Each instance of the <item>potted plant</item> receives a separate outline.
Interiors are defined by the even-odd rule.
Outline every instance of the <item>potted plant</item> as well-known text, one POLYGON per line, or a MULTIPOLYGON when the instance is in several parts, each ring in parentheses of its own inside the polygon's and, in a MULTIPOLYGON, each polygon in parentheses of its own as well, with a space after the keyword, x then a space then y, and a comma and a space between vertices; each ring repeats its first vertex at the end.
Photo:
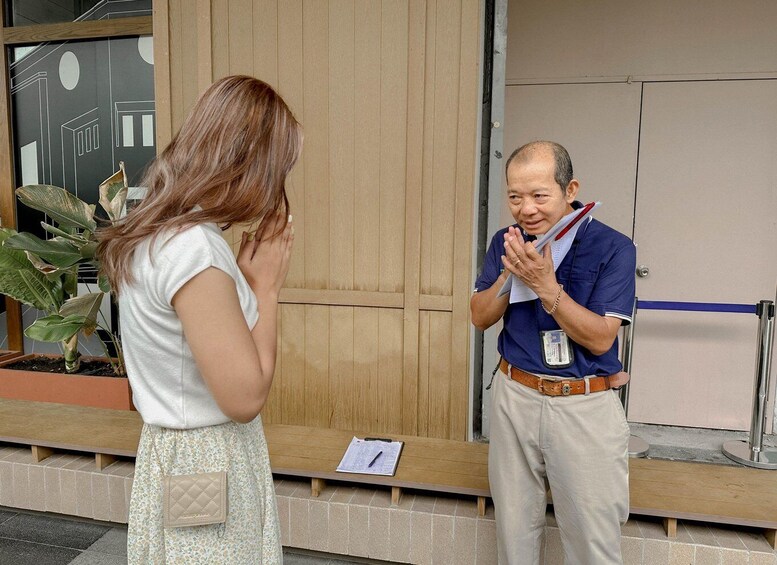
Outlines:
MULTIPOLYGON (((95 234, 99 220, 95 214, 97 206, 87 204, 63 188, 49 185, 26 185, 16 190, 19 200, 27 206, 45 213, 52 223, 41 222, 42 227, 51 237, 44 239, 27 232, 17 232, 8 228, 0 228, 0 293, 42 311, 46 314, 27 327, 24 334, 34 340, 60 343, 62 357, 25 355, 0 364, 0 397, 77 404, 109 408, 131 409, 131 398, 118 337, 112 333, 101 318, 100 307, 110 289, 105 277, 99 277, 97 289, 78 296, 78 274, 81 267, 86 266, 100 270, 95 254, 97 246, 95 234), (83 361, 78 348, 79 335, 91 335, 98 328, 104 330, 117 353, 114 358, 101 338, 105 354, 101 362, 110 367, 108 372, 113 378, 78 375, 83 361), (37 361, 55 359, 55 372, 41 372, 35 366, 37 361), (33 365, 32 370, 24 370, 27 365, 33 365)), ((107 221, 114 221, 120 217, 126 201, 128 189, 124 167, 122 162, 118 171, 99 186, 99 203, 107 215, 107 221)), ((83 360, 93 364, 94 358, 83 360)))

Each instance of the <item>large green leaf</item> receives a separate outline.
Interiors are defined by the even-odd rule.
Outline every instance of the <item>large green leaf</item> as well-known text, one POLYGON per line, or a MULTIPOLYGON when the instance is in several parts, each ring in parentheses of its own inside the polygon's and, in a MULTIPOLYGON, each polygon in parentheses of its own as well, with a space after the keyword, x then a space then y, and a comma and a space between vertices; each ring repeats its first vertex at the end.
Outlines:
POLYGON ((98 275, 98 285, 99 289, 106 293, 111 293, 111 287, 109 279, 104 275, 98 275))
POLYGON ((101 291, 97 293, 90 293, 78 296, 67 300, 60 309, 59 314, 64 317, 75 316, 83 317, 86 320, 83 328, 85 335, 90 335, 95 329, 97 325, 97 317, 104 295, 101 291))
POLYGON ((47 240, 43 240, 32 234, 25 232, 13 235, 4 241, 4 247, 23 251, 27 251, 43 259, 56 267, 63 268, 70 267, 82 259, 82 255, 78 247, 73 242, 60 238, 55 238, 47 240))
POLYGON ((49 233, 75 242, 78 246, 86 244, 87 240, 83 237, 81 235, 69 233, 69 231, 77 231, 72 229, 68 231, 61 229, 41 221, 42 228, 49 233))
POLYGON ((96 223, 94 219, 94 213, 95 207, 86 203, 62 188, 50 185, 26 185, 16 190, 17 195, 21 202, 30 207, 45 213, 53 219, 62 227, 75 227, 94 232, 96 228, 96 223))
POLYGON ((101 183, 99 187, 99 203, 107 213, 110 220, 116 221, 120 216, 127 198, 128 191, 126 175, 123 162, 119 162, 120 169, 110 177, 101 183))
POLYGON ((59 342, 70 338, 81 330, 87 322, 85 316, 70 315, 65 317, 55 314, 38 319, 30 326, 24 332, 26 336, 38 341, 51 342, 59 342))
POLYGON ((11 249, 1 244, 10 237, 17 233, 12 230, 0 228, 0 293, 8 296, 20 302, 48 312, 57 311, 62 302, 62 294, 61 289, 57 282, 48 280, 42 273, 38 271, 23 251, 11 249))

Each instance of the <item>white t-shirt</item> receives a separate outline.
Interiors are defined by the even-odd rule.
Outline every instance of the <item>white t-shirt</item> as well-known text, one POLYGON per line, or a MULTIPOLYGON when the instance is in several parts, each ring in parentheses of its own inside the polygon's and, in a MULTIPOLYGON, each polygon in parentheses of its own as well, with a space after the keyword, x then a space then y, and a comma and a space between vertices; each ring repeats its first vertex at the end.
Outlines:
POLYGON ((182 325, 171 304, 174 295, 189 280, 209 267, 219 268, 234 279, 243 313, 248 327, 252 329, 259 317, 256 298, 238 267, 232 251, 215 224, 199 224, 173 235, 160 234, 149 255, 150 238, 136 248, 130 268, 136 282, 122 288, 119 297, 120 322, 125 361, 135 405, 145 423, 169 428, 186 429, 222 424, 230 420, 219 408, 201 376, 183 332, 182 325))

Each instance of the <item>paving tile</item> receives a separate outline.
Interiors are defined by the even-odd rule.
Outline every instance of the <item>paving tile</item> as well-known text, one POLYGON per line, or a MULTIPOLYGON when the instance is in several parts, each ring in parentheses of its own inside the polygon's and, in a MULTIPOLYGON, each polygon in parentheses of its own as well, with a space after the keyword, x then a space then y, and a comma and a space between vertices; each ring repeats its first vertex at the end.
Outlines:
POLYGON ((64 514, 73 515, 77 514, 76 476, 75 471, 64 469, 60 469, 59 474, 60 480, 61 502, 61 512, 64 514))
POLYGON ((477 499, 459 499, 456 506, 455 515, 458 517, 477 518, 478 516, 477 499))
POLYGON ((651 539, 646 539, 644 542, 643 557, 643 563, 646 565, 668 565, 669 561, 669 550, 670 544, 668 541, 664 541, 651 539))
POLYGON ((459 517, 454 518, 454 549, 455 563, 466 564, 475 564, 477 559, 476 553, 477 539, 477 520, 473 518, 459 517))
POLYGON ((453 563, 454 555, 454 517, 440 514, 434 514, 432 517, 432 561, 433 565, 449 565, 453 563))
POLYGON ((88 552, 96 552, 100 553, 126 557, 127 553, 127 528, 111 528, 88 548, 88 552))
POLYGON ((85 551, 69 563, 72 565, 127 565, 127 556, 113 555, 89 551, 85 551))
POLYGON ((621 535, 628 537, 641 538, 643 537, 639 525, 637 521, 633 519, 629 519, 626 523, 621 526, 621 535))
POLYGON ((291 497, 289 498, 290 510, 290 545, 296 547, 305 548, 309 548, 309 500, 291 497))
POLYGON ((700 545, 696 547, 694 565, 721 565, 722 559, 722 548, 700 545))
POLYGON ((26 541, 81 550, 86 549, 106 533, 110 528, 102 525, 79 521, 51 517, 43 515, 31 514, 19 514, 0 524, 0 537, 26 541))
POLYGON ((389 517, 389 560, 396 562, 408 562, 410 558, 411 534, 411 513, 406 510, 390 510, 389 517))
POLYGON ((369 508, 365 506, 349 506, 349 515, 348 519, 349 527, 349 551, 350 555, 362 557, 367 557, 369 553, 369 508))
POLYGON ((412 508, 413 512, 425 512, 432 513, 434 509, 436 498, 432 496, 424 495, 416 495, 412 508))
POLYGON ((682 543, 676 543, 670 543, 669 558, 669 565, 693 565, 695 557, 695 546, 682 543))
POLYGON ((310 500, 309 505, 309 543, 308 547, 313 550, 322 551, 326 551, 328 544, 329 503, 316 500, 310 500))
POLYGON ((389 534, 390 530, 390 510, 386 508, 374 507, 370 507, 368 520, 369 528, 369 558, 387 560, 390 554, 389 534))
POLYGON ((753 551, 771 553, 773 554, 774 551, 769 544, 761 532, 757 530, 747 530, 739 532, 739 536, 749 551, 753 551))
POLYGON ((289 496, 299 487, 298 482, 284 481, 276 481, 275 486, 275 491, 276 495, 281 496, 289 496))
POLYGON ((415 495, 410 491, 406 489, 402 489, 399 504, 391 507, 397 509, 410 511, 414 505, 415 499, 415 495))
POLYGON ((330 502, 329 507, 328 542, 328 552, 347 555, 349 551, 349 510, 346 504, 330 502))
POLYGON ((390 508, 391 506, 391 491, 389 490, 377 489, 369 504, 371 507, 390 508))
POLYGON ((111 521, 110 498, 109 477, 100 473, 90 473, 91 477, 91 484, 93 512, 91 517, 97 520, 106 521, 111 521))
POLYGON ((60 473, 60 469, 56 467, 46 466, 44 470, 45 498, 45 510, 50 512, 61 513, 61 502, 60 473))
POLYGON ((457 503, 458 501, 456 499, 447 497, 437 497, 434 506, 433 510, 434 514, 450 516, 455 516, 456 512, 457 503))
POLYGON ((280 526, 281 540, 282 545, 289 545, 290 541, 290 499, 285 496, 277 496, 276 499, 280 526))
POLYGON ((369 506, 372 499, 376 492, 374 489, 357 488, 352 497, 349 503, 353 505, 358 505, 369 506))
POLYGON ((497 565, 498 558, 495 522, 490 520, 477 520, 477 543, 476 547, 477 555, 477 565, 497 565))
POLYGON ((749 561, 749 555, 747 551, 723 548, 721 551, 722 557, 721 565, 748 565, 749 561))
POLYGON ((642 538, 624 537, 621 540, 621 550, 623 565, 642 565, 643 559, 644 540, 642 538))
POLYGON ((13 507, 25 509, 29 508, 29 465, 20 463, 12 463, 12 474, 13 496, 13 507))
POLYGON ((128 509, 126 503, 125 482, 127 477, 119 476, 108 476, 108 486, 110 518, 110 522, 123 523, 127 523, 128 519, 128 509))
POLYGON ((28 508, 32 510, 41 511, 45 511, 46 507, 46 494, 44 474, 45 467, 36 464, 28 465, 28 490, 29 488, 28 508))
POLYGON ((12 565, 64 565, 72 562, 81 552, 77 550, 68 548, 47 546, 14 539, 0 538, 0 563, 12 565))
POLYGON ((771 553, 751 553, 749 565, 777 565, 777 555, 773 552, 771 553))
POLYGON ((94 499, 92 491, 92 487, 91 472, 75 471, 76 483, 76 493, 77 515, 82 517, 93 518, 94 514, 94 499))
POLYGON ((563 546, 559 529, 554 527, 555 528, 546 528, 545 557, 545 565, 563 565, 564 561, 564 555, 563 546))
POLYGON ((350 486, 338 485, 335 491, 330 499, 330 502, 341 503, 349 503, 355 494, 358 488, 350 486))
POLYGON ((6 461, 0 461, 0 505, 5 506, 14 506, 13 479, 12 469, 13 467, 13 463, 6 461))
POLYGON ((420 565, 430 565, 432 562, 432 513, 414 512, 411 513, 411 538, 410 557, 412 563, 420 565))
MULTIPOLYGON (((693 523, 687 523, 685 526, 692 539, 695 544, 715 547, 719 546, 718 542, 710 527, 705 524, 693 523)), ((678 529, 678 539, 679 537, 679 526, 678 529)))
POLYGON ((0 510, 0 524, 1 524, 12 517, 17 515, 17 513, 12 511, 2 510, 0 510))
POLYGON ((712 530, 714 535, 719 545, 724 548, 739 550, 746 550, 747 548, 739 536, 736 530, 730 527, 718 527, 713 529, 712 530))

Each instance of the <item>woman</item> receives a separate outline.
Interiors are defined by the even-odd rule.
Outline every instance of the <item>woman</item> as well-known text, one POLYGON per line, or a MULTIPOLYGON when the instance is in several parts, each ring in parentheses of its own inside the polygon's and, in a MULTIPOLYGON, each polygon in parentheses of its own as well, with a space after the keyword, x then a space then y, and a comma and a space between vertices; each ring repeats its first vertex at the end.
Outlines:
POLYGON ((268 396, 275 366, 278 294, 287 273, 293 236, 284 183, 301 150, 302 130, 282 98, 265 83, 247 76, 233 76, 217 81, 201 96, 175 138, 151 165, 142 184, 149 188, 144 201, 119 223, 101 231, 99 253, 103 269, 119 299, 123 348, 135 404, 144 422, 136 463, 128 527, 128 563, 268 563, 282 563, 279 524, 266 443, 259 414, 268 396), (227 470, 228 512, 226 523, 169 529, 163 527, 162 477, 227 470), (255 234, 243 234, 237 260, 219 231, 234 223, 258 222, 260 226, 255 234))

